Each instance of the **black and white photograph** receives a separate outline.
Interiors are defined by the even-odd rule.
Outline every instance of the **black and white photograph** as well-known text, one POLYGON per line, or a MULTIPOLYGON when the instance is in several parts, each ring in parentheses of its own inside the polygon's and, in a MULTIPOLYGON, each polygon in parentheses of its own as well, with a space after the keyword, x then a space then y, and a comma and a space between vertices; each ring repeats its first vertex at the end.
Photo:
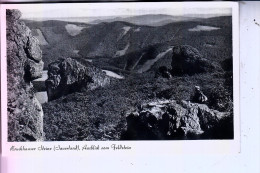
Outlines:
POLYGON ((106 141, 199 140, 234 140, 234 75, 233 71, 234 53, 233 46, 234 42, 232 8, 216 6, 208 8, 202 5, 193 7, 184 5, 170 6, 165 3, 150 4, 138 3, 94 3, 72 4, 59 8, 35 3, 34 7, 25 4, 18 8, 6 9, 7 112, 8 142, 51 141, 106 141))
POLYGON ((0 130, 0 173, 77 173, 94 172, 156 173, 160 172, 167 173, 222 173, 259 173, 260 169, 260 125, 260 70, 260 3, 255 1, 236 1, 176 2, 171 1, 144 2, 132 0, 124 1, 90 0, 0 0, 0 41, 1 47, 0 72, 1 85, 0 90, 1 103, 0 130))

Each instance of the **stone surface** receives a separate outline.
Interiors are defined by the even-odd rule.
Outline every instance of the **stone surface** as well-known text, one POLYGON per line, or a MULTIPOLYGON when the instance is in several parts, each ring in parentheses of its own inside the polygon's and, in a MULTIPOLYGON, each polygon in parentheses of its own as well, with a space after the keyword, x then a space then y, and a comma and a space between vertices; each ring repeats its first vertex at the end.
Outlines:
POLYGON ((48 78, 46 81, 46 85, 48 96, 49 101, 52 100, 56 99, 64 95, 66 95, 73 92, 81 90, 82 88, 86 88, 91 90, 101 86, 101 87, 106 85, 106 84, 110 83, 110 78, 101 70, 95 67, 88 62, 85 62, 84 65, 76 60, 71 58, 67 58, 65 59, 61 59, 57 61, 52 63, 49 65, 48 74, 48 78))
POLYGON ((22 14, 19 10, 7 10, 6 13, 6 17, 7 21, 15 21, 19 19, 21 19, 19 18, 23 15, 22 14))
POLYGON ((218 125, 219 121, 230 115, 229 113, 221 112, 216 111, 208 108, 208 106, 204 104, 192 103, 188 101, 182 101, 178 103, 174 100, 157 100, 159 101, 152 102, 145 104, 141 105, 138 109, 127 113, 127 132, 128 138, 133 139, 182 139, 188 136, 197 136, 201 135, 205 132, 209 131, 218 125))
POLYGON ((27 44, 27 47, 26 52, 28 57, 33 60, 37 62, 40 62, 42 58, 42 52, 39 46, 39 41, 34 37, 29 37, 27 44))
POLYGON ((208 101, 208 99, 206 95, 202 92, 199 86, 195 86, 195 93, 193 97, 193 100, 191 101, 198 103, 204 103, 208 101))
POLYGON ((185 74, 192 75, 196 73, 200 73, 212 71, 214 68, 214 67, 207 59, 203 58, 203 57, 197 49, 191 46, 187 45, 180 45, 182 46, 177 46, 173 47, 172 66, 172 74, 175 75, 181 75, 185 74))
MULTIPOLYGON (((31 83, 32 78, 37 78, 40 74, 42 68, 33 68, 37 66, 41 66, 42 62, 40 61, 35 61, 30 58, 27 51, 31 49, 38 50, 37 54, 42 54, 36 41, 33 46, 37 48, 31 48, 32 44, 28 44, 29 40, 34 40, 34 38, 32 37, 30 29, 22 22, 18 20, 21 16, 21 12, 17 10, 6 10, 7 20, 7 30, 6 28, 7 36, 7 79, 8 101, 8 141, 40 141, 44 139, 43 130, 43 113, 42 108, 40 104, 36 98, 34 93, 33 86, 31 83), (31 70, 27 70, 29 66, 31 70)), ((38 60, 41 60, 41 55, 39 55, 38 60)))
POLYGON ((36 62, 30 59, 28 59, 26 64, 25 67, 25 71, 26 79, 27 77, 30 81, 38 78, 42 77, 42 73, 44 65, 43 61, 36 62))

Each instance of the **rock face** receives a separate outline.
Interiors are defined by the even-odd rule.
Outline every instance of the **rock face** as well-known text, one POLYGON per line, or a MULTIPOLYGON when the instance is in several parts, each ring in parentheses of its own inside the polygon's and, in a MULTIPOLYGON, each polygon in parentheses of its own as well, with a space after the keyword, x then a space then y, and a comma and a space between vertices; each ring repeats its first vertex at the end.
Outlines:
POLYGON ((21 16, 21 12, 17 10, 6 10, 7 28, 6 30, 7 34, 7 72, 8 106, 8 141, 39 141, 43 140, 43 113, 42 108, 35 96, 31 82, 35 78, 41 77, 43 68, 42 55, 38 42, 31 34, 30 29, 22 22, 18 20, 21 16))
POLYGON ((103 72, 99 69, 95 67, 88 62, 85 62, 84 65, 76 60, 71 58, 67 58, 65 59, 61 59, 57 61, 50 64, 49 63, 48 78, 46 81, 46 84, 48 96, 49 101, 52 100, 56 99, 64 95, 66 95, 73 92, 81 90, 82 88, 86 88, 91 90, 96 88, 100 86, 105 86, 105 85, 110 83, 110 78, 103 72))
POLYGON ((214 129, 217 124, 222 120, 231 115, 228 113, 215 111, 210 109, 204 104, 191 103, 186 101, 182 101, 179 103, 173 100, 160 100, 155 102, 151 102, 143 105, 137 110, 127 113, 127 133, 128 139, 183 139, 189 137, 190 140, 192 136, 195 138, 201 135, 204 133, 214 129))
POLYGON ((180 45, 182 46, 177 46, 173 47, 172 66, 172 74, 175 75, 181 75, 185 74, 192 75, 196 73, 200 73, 212 71, 213 68, 214 70, 214 67, 207 59, 203 58, 203 57, 196 48, 193 47, 188 45, 180 45))

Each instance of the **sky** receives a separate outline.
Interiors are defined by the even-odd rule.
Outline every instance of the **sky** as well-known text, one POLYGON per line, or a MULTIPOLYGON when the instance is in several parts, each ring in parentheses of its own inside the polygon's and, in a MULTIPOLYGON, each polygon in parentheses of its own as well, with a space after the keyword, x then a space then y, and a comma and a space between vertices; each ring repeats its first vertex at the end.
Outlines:
POLYGON ((167 2, 147 3, 136 3, 131 2, 127 3, 92 3, 54 4, 20 4, 15 6, 15 8, 21 9, 23 18, 46 18, 81 17, 109 16, 126 16, 133 15, 156 14, 181 15, 185 15, 200 14, 205 15, 205 14, 218 16, 225 15, 231 15, 231 8, 223 7, 223 5, 218 3, 211 3, 206 5, 199 3, 171 3, 167 2))

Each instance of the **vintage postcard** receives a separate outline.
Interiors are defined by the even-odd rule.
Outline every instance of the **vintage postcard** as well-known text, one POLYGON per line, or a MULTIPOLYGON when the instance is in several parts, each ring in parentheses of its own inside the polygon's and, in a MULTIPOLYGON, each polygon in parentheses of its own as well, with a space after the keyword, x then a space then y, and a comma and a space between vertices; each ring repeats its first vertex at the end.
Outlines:
POLYGON ((126 3, 103 3, 9 4, 1 5, 1 113, 3 153, 7 155, 17 155, 25 153, 57 152, 67 152, 80 153, 95 150, 129 152, 137 151, 148 152, 153 148, 157 148, 159 152, 177 153, 202 152, 217 152, 222 153, 239 152, 240 143, 239 136, 239 45, 238 4, 231 2, 191 3, 156 2, 152 3, 138 2, 128 2, 126 3), (196 151, 191 149, 197 147, 196 151))

